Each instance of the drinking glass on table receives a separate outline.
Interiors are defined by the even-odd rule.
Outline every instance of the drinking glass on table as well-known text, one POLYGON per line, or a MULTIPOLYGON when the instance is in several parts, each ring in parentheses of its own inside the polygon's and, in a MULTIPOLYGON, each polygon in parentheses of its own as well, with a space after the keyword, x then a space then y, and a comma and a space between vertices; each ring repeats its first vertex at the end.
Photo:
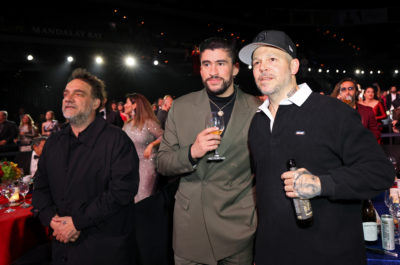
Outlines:
POLYGON ((385 191, 385 196, 384 200, 385 204, 388 208, 390 215, 392 215, 394 220, 395 226, 394 230, 395 234, 395 244, 400 244, 399 220, 400 210, 399 197, 400 193, 400 189, 396 188, 391 188, 385 191))
MULTIPOLYGON (((218 113, 219 112, 211 112, 211 116, 208 116, 206 119, 206 127, 208 128, 215 127, 219 128, 215 131, 211 132, 211 133, 219 135, 221 135, 224 130, 225 126, 224 124, 224 120, 223 116, 219 116, 218 113)), ((225 157, 219 155, 217 149, 215 149, 214 154, 213 156, 208 158, 208 160, 213 161, 220 161, 225 159, 225 157)))
POLYGON ((15 209, 13 209, 10 207, 11 203, 10 204, 10 199, 13 195, 15 191, 15 185, 13 184, 2 184, 1 187, 1 194, 9 200, 8 209, 4 212, 6 213, 10 213, 15 211, 15 209))
POLYGON ((29 183, 25 182, 21 179, 18 183, 18 186, 20 194, 23 196, 23 204, 20 206, 23 208, 27 208, 31 206, 31 205, 26 202, 26 195, 28 194, 29 190, 29 183))

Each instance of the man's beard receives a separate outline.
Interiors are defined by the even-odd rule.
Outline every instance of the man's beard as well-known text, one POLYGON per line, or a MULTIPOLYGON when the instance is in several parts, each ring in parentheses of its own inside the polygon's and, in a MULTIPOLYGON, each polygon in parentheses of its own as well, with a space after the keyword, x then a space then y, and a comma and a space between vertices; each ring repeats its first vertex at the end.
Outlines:
POLYGON ((208 92, 216 96, 220 95, 226 92, 229 87, 230 87, 233 82, 233 77, 229 77, 231 78, 227 81, 220 77, 216 76, 213 76, 205 80, 203 80, 203 84, 208 92), (222 80, 223 82, 220 88, 215 91, 212 91, 207 84, 207 81, 213 78, 217 78, 222 80))
POLYGON ((85 109, 74 116, 67 117, 69 116, 63 112, 63 116, 68 120, 70 124, 78 126, 83 124, 86 123, 89 118, 91 114, 92 109, 91 108, 88 104, 85 109))

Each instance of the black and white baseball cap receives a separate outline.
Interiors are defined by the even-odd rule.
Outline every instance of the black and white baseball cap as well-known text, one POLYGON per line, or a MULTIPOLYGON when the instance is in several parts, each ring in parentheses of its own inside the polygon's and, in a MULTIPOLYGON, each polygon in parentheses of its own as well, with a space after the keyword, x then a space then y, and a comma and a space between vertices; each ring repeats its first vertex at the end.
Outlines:
POLYGON ((253 42, 243 47, 239 52, 239 58, 242 62, 246 64, 251 65, 253 52, 259 47, 264 46, 271 46, 282 50, 288 53, 292 58, 296 58, 296 47, 292 40, 286 33, 282 31, 272 30, 266 30, 259 33, 255 38, 253 42))

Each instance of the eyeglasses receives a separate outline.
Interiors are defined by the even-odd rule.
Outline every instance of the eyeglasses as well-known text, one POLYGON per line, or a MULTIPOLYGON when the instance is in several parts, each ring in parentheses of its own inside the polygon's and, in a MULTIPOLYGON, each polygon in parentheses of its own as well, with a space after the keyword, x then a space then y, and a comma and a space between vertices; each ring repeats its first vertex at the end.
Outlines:
POLYGON ((353 91, 354 89, 354 87, 342 87, 341 86, 340 91, 350 90, 348 91, 353 91))

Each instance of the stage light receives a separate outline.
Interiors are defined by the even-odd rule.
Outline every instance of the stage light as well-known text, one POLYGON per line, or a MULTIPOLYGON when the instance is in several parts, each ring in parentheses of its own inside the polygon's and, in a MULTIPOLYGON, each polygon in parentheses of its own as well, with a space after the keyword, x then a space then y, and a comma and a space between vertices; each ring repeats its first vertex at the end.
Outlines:
POLYGON ((320 69, 319 67, 318 72, 321 73, 322 71, 321 67, 320 69))
POLYGON ((67 59, 68 62, 73 62, 74 60, 75 59, 71 56, 68 56, 67 59))
POLYGON ((365 71, 364 73, 364 70, 361 70, 361 74, 364 75, 365 71))
POLYGON ((372 69, 370 72, 371 76, 373 73, 372 69))
POLYGON ((398 74, 399 72, 400 71, 396 69, 395 71, 394 69, 394 74, 398 74))
POLYGON ((381 74, 381 71, 379 70, 376 72, 379 74, 381 74))
POLYGON ((360 74, 361 71, 358 69, 356 69, 355 72, 355 74, 358 74, 356 75, 360 74))
POLYGON ((153 65, 157 66, 159 63, 159 61, 158 60, 154 60, 153 63, 153 65))
POLYGON ((29 61, 32 61, 34 58, 30 53, 27 57, 28 62, 29 61))
POLYGON ((339 69, 336 69, 336 73, 339 73, 339 69))
POLYGON ((346 72, 346 70, 343 70, 343 74, 347 73, 346 72))
POLYGON ((248 69, 252 70, 250 69, 252 69, 252 65, 248 65, 248 69))
POLYGON ((328 69, 327 68, 326 73, 329 73, 331 71, 328 69))
POLYGON ((313 70, 310 68, 308 68, 308 72, 311 72, 313 70))
POLYGON ((103 58, 100 56, 98 56, 95 58, 95 62, 98 64, 103 64, 104 62, 103 58))
POLYGON ((128 56, 125 58, 125 62, 126 66, 131 67, 135 66, 136 65, 136 61, 134 57, 130 56, 128 56))

